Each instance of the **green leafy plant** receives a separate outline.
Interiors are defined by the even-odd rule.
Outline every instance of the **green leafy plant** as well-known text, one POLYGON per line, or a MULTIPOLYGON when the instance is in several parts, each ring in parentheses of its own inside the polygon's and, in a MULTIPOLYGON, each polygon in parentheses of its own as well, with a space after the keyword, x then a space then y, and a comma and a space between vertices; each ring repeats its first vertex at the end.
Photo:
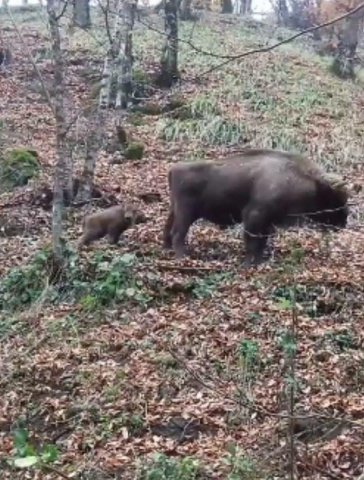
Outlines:
POLYGON ((35 255, 27 266, 16 268, 10 271, 8 275, 4 278, 0 284, 0 310, 15 311, 21 307, 28 306, 39 298, 47 286, 47 275, 44 275, 47 271, 51 254, 49 250, 41 250, 35 255))
POLYGON ((53 463, 57 460, 59 455, 56 446, 51 444, 47 444, 37 450, 30 442, 29 438, 29 434, 27 430, 23 428, 16 428, 13 433, 13 438, 15 449, 15 453, 13 457, 7 461, 9 465, 17 469, 24 469, 34 467, 41 468, 46 468, 47 464, 53 463))
POLYGON ((259 355, 259 346, 257 342, 251 340, 243 339, 240 343, 238 350, 240 362, 243 367, 246 371, 253 370, 257 367, 260 362, 259 355))
POLYGON ((124 153, 126 159, 131 160, 139 160, 143 157, 144 151, 144 146, 142 143, 138 142, 132 142, 127 145, 127 146, 124 153))
POLYGON ((82 308, 87 311, 92 311, 115 302, 129 301, 145 307, 150 301, 152 297, 147 293, 142 280, 136 279, 134 273, 136 259, 135 255, 127 254, 111 258, 105 253, 97 253, 91 258, 88 264, 82 264, 78 256, 72 251, 66 251, 67 267, 61 277, 54 280, 52 284, 48 285, 47 271, 50 264, 51 254, 50 250, 42 250, 33 257, 28 265, 11 270, 0 284, 0 311, 16 311, 23 307, 28 306, 39 299, 43 294, 43 301, 56 301, 79 302, 82 308))
POLYGON ((199 279, 193 282, 192 287, 192 292, 194 296, 200 299, 211 298, 214 296, 219 286, 227 279, 227 275, 223 273, 215 273, 210 275, 209 275, 204 278, 199 279))
POLYGON ((142 466, 139 470, 137 478, 139 480, 194 480, 201 478, 200 475, 201 470, 198 461, 190 457, 178 459, 169 458, 164 454, 159 453, 154 456, 153 460, 142 466))
POLYGON ((79 284, 79 290, 83 292, 87 291, 88 293, 80 298, 80 304, 86 310, 91 311, 110 304, 111 302, 132 301, 141 305, 146 306, 152 298, 145 292, 143 282, 134 278, 133 269, 136 262, 136 256, 128 253, 118 257, 110 258, 106 255, 102 254, 96 254, 89 264, 91 270, 88 274, 88 278, 79 284))
POLYGON ((0 160, 0 185, 5 189, 10 189, 17 186, 22 186, 27 184, 29 180, 38 174, 40 170, 40 166, 37 153, 32 150, 21 148, 8 150, 0 160))
POLYGON ((338 347, 341 351, 344 351, 350 349, 354 349, 358 348, 358 343, 355 339, 352 333, 348 331, 343 331, 337 332, 333 331, 326 334, 325 337, 338 347))
POLYGON ((227 477, 228 480, 257 480, 262 478, 258 471, 257 467, 254 462, 250 459, 240 450, 234 445, 229 445, 228 449, 230 454, 224 459, 224 463, 230 467, 230 471, 227 477))

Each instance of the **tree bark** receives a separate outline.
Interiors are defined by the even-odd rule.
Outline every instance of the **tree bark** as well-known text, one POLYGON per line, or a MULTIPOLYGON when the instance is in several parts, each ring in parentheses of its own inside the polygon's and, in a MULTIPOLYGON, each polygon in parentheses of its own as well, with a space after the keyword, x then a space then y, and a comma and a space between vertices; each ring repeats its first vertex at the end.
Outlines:
POLYGON ((47 5, 48 18, 50 29, 52 49, 54 64, 54 107, 56 126, 56 164, 54 174, 53 201, 52 220, 52 246, 54 259, 58 268, 61 268, 63 264, 62 227, 64 204, 63 191, 68 185, 67 173, 69 169, 67 165, 67 160, 68 150, 66 140, 67 129, 66 128, 66 118, 63 98, 64 94, 64 62, 61 47, 61 42, 56 10, 56 0, 48 0, 47 5))
POLYGON ((123 28, 120 37, 120 43, 118 55, 115 64, 117 72, 117 88, 115 106, 117 108, 127 109, 128 103, 132 89, 132 65, 133 61, 132 52, 132 35, 134 26, 136 7, 136 2, 133 0, 130 1, 124 0, 123 3, 122 15, 123 19, 123 28))
POLYGON ((232 0, 222 0, 222 8, 221 13, 226 14, 228 14, 233 13, 233 9, 232 0))
POLYGON ((194 18, 191 7, 192 3, 192 0, 181 0, 180 7, 180 19, 184 21, 193 20, 194 18))
POLYGON ((333 65, 333 68, 336 74, 343 78, 355 78, 354 65, 355 55, 359 39, 359 35, 362 18, 354 15, 345 19, 344 19, 338 35, 339 39, 337 50, 333 65))
POLYGON ((178 20, 177 16, 178 6, 178 0, 165 0, 165 28, 166 42, 162 53, 160 74, 157 82, 160 86, 169 88, 179 79, 178 64, 178 20))
POLYGON ((104 123, 102 112, 99 108, 97 111, 90 114, 88 125, 88 135, 86 141, 85 163, 83 168, 79 190, 78 189, 76 200, 82 202, 91 200, 94 181, 94 175, 103 132, 102 126, 104 123))
POLYGON ((89 0, 73 0, 73 25, 85 29, 87 29, 91 27, 90 9, 89 0))
POLYGON ((277 0, 276 7, 276 13, 278 24, 282 26, 288 26, 289 22, 289 12, 286 0, 277 0))
POLYGON ((101 82, 100 99, 99 103, 101 108, 106 108, 114 105, 118 108, 127 108, 132 88, 132 64, 133 60, 132 53, 132 34, 135 20, 136 4, 135 0, 125 1, 119 0, 117 9, 115 25, 110 48, 105 58, 101 82))

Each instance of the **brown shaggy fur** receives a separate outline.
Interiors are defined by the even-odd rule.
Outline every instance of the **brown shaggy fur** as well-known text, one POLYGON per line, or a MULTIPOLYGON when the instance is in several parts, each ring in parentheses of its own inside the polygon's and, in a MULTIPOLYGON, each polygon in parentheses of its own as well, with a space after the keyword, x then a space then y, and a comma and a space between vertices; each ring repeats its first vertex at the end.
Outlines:
POLYGON ((301 156, 286 152, 270 150, 248 150, 242 153, 214 162, 178 163, 170 169, 168 177, 170 191, 171 207, 164 231, 164 246, 168 248, 173 247, 177 257, 185 255, 185 239, 191 225, 198 219, 204 219, 224 228, 243 222, 247 263, 258 263, 262 260, 268 237, 276 226, 286 226, 302 222, 303 219, 310 219, 326 227, 345 227, 348 214, 347 201, 348 195, 345 189, 322 171, 311 161, 301 156))
POLYGON ((83 234, 78 243, 78 248, 87 245, 96 240, 108 235, 110 243, 117 244, 122 233, 133 225, 146 222, 147 218, 140 212, 133 207, 127 208, 120 205, 118 206, 114 206, 99 212, 86 216, 83 222, 83 234))

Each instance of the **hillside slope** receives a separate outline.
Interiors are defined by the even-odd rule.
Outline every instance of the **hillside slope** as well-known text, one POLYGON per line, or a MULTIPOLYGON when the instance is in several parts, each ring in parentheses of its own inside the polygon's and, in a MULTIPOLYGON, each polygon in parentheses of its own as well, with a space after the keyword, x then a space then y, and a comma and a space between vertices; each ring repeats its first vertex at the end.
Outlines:
MULTIPOLYGON (((364 353, 363 162, 364 140, 364 92, 361 85, 339 80, 330 75, 326 61, 315 56, 309 43, 303 40, 261 55, 254 55, 201 75, 222 61, 200 50, 224 54, 236 53, 272 42, 283 33, 261 24, 244 24, 208 16, 198 23, 181 25, 181 35, 198 49, 182 42, 180 55, 182 82, 172 93, 157 90, 147 102, 164 105, 170 97, 182 99, 188 116, 128 114, 125 123, 129 135, 146 146, 143 160, 112 164, 113 154, 101 151, 97 168, 97 185, 120 200, 135 200, 152 220, 129 231, 118 247, 108 247, 104 239, 75 258, 62 289, 48 288, 41 258, 28 276, 13 269, 27 264, 36 252, 47 250, 51 236, 51 212, 30 204, 31 195, 41 185, 51 183, 55 151, 53 117, 41 94, 25 50, 8 19, 1 18, 5 39, 13 49, 15 61, 8 74, 0 74, 2 141, 5 147, 26 146, 37 150, 43 170, 39 178, 0 197, 2 223, 18 228, 16 236, 0 235, 1 304, 5 309, 0 322, 1 354, 0 449, 7 457, 15 454, 11 431, 20 421, 30 433, 32 444, 55 444, 61 453, 55 467, 70 477, 90 480, 172 478, 188 479, 287 478, 287 421, 292 343, 297 347, 294 363, 295 411, 300 417, 295 424, 296 461, 299 479, 359 478, 364 466, 364 353), (274 259, 254 271, 241 268, 243 249, 238 232, 220 231, 205 223, 193 226, 190 237, 191 258, 179 261, 161 248, 161 234, 168 207, 166 174, 170 165, 178 159, 213 158, 246 145, 303 150, 329 170, 343 174, 352 190, 349 228, 324 238, 310 229, 282 232, 275 239, 274 259), (144 205, 137 195, 151 191, 159 193, 162 201, 144 205), (163 456, 151 466, 147 456, 158 451, 178 460, 171 467, 163 456), (194 462, 180 460, 189 456, 198 460, 202 472, 198 478, 194 462), (33 305, 22 305, 24 293, 37 298, 33 305), (15 301, 3 301, 6 287, 15 301), (235 455, 230 452, 234 443, 241 450, 235 455), (167 467, 175 473, 162 477, 167 467)), ((79 31, 67 37, 67 104, 72 114, 80 110, 93 86, 89 79, 100 65, 100 49, 93 39, 103 40, 101 28, 94 28, 92 36, 79 31)), ((138 69, 153 70, 160 56, 162 20, 153 17, 142 20, 154 27, 139 25, 134 39, 138 69)), ((48 53, 44 25, 29 14, 27 18, 16 15, 23 37, 47 83, 51 80, 52 68, 48 53)), ((71 249, 80 233, 80 220, 90 207, 72 210, 65 222, 71 249)), ((26 474, 6 468, 2 478, 61 478, 53 470, 26 474)), ((76 145, 87 127, 81 117, 74 136, 76 145)), ((82 148, 74 152, 78 169, 82 163, 82 148)), ((113 135, 113 120, 111 112, 107 132, 113 135)))

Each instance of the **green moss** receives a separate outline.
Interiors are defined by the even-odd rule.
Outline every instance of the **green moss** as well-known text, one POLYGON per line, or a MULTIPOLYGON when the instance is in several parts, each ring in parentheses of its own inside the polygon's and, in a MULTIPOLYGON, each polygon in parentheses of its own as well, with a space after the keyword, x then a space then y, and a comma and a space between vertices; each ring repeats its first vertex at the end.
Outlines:
POLYGON ((38 159, 38 154, 33 150, 22 148, 15 148, 17 149, 8 150, 0 160, 0 184, 3 189, 10 189, 19 186, 26 185, 30 179, 39 174, 40 166, 38 159))
POLYGON ((129 143, 125 151, 125 158, 131 160, 139 160, 143 157, 144 151, 144 146, 142 143, 138 142, 131 142, 133 143, 129 143))

